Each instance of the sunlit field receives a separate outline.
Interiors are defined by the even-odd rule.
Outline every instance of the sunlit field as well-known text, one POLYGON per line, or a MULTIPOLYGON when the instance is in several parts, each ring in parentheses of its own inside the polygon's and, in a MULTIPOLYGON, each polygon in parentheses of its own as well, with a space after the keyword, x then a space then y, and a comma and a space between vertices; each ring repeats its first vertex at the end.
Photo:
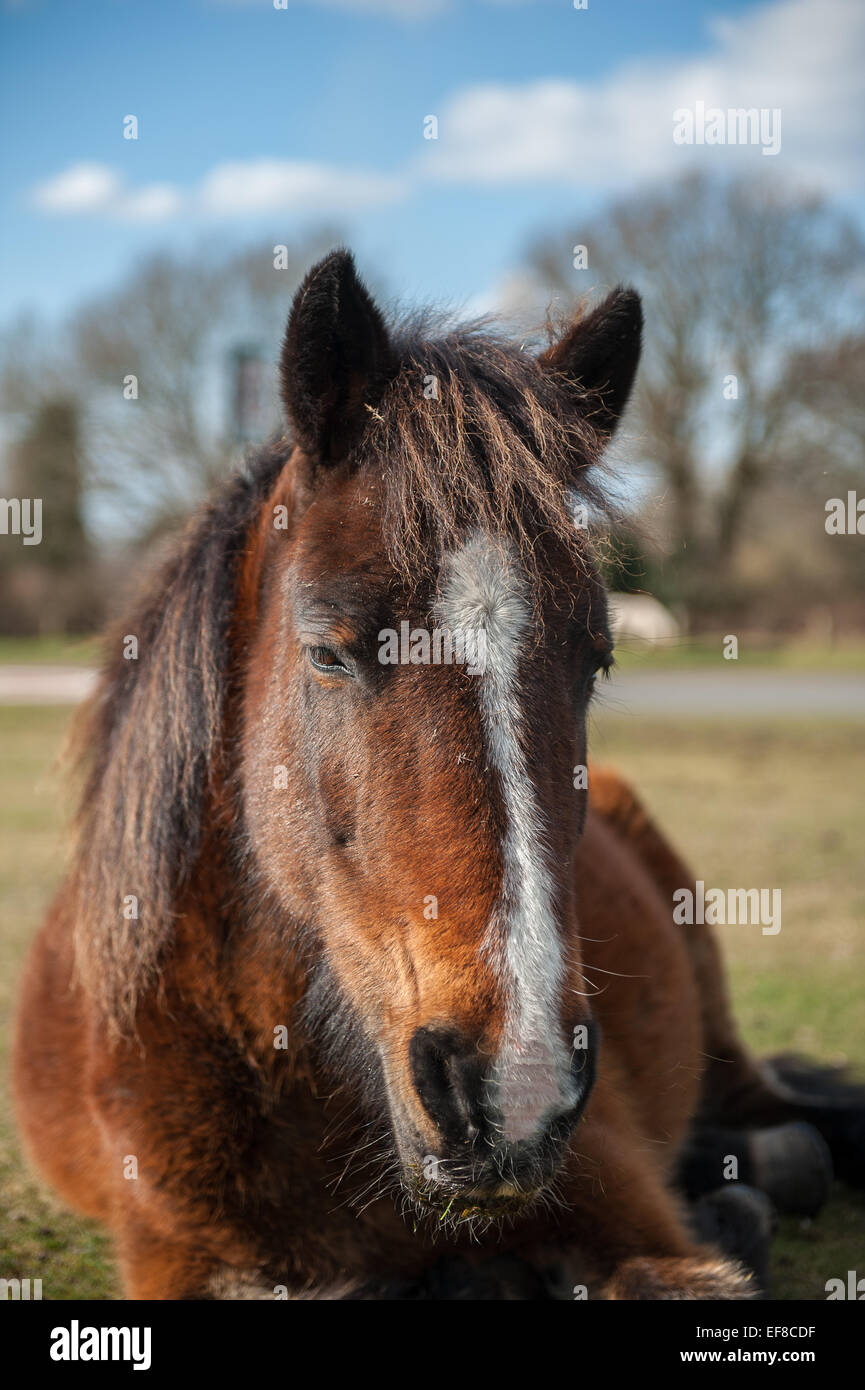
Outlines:
MULTIPOLYGON (((782 930, 775 936, 762 936, 759 927, 737 926, 720 929, 732 976, 739 1017, 748 1040, 761 1052, 793 1048, 827 1060, 844 1059, 865 1078, 865 893, 861 850, 865 839, 862 723, 662 720, 606 715, 595 718, 591 744, 596 760, 613 762, 628 774, 707 884, 780 887, 783 893, 782 930)), ((0 708, 0 757, 4 770, 0 856, 0 1047, 2 1051, 3 1098, 0 1102, 0 1276, 42 1277, 44 1298, 113 1298, 120 1294, 108 1243, 94 1226, 67 1214, 27 1172, 19 1155, 8 1103, 7 1067, 10 1026, 18 973, 28 944, 62 869, 63 830, 68 808, 56 762, 70 714, 65 709, 0 708)), ((774 1275, 776 1297, 822 1299, 826 1280, 861 1266, 865 1249, 865 1201, 841 1190, 815 1223, 785 1219, 775 1244, 774 1275)))

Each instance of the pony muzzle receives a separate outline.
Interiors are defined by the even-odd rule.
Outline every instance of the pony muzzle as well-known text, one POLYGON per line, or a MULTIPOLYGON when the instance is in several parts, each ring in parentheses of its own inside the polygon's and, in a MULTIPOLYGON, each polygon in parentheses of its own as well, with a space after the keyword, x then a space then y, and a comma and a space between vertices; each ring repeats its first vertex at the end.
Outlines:
POLYGON ((562 1161, 567 1144, 589 1098, 595 1075, 595 1047, 564 1062, 564 1073, 550 1067, 522 1117, 503 1113, 500 1104, 503 1092, 494 1064, 457 1028, 429 1026, 416 1029, 408 1049, 411 1078, 426 1124, 417 1128, 413 1143, 399 1143, 405 1165, 406 1149, 413 1149, 418 1157, 408 1163, 415 1188, 419 1180, 425 1199, 441 1205, 457 1199, 461 1210, 479 1209, 489 1213, 512 1211, 526 1204, 553 1179, 562 1161))

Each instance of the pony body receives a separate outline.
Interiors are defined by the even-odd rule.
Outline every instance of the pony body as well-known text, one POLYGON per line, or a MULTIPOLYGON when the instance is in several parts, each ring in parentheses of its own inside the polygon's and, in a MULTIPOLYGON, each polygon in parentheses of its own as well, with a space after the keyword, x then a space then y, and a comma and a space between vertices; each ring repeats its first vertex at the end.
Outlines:
POLYGON ((617 777, 592 768, 588 796, 573 772, 586 764, 586 720, 594 678, 613 660, 604 593, 588 532, 575 522, 575 507, 603 513, 599 465, 636 373, 642 323, 637 296, 620 290, 537 357, 477 329, 435 336, 421 325, 389 329, 343 252, 313 268, 294 300, 281 372, 290 435, 264 451, 199 515, 121 630, 138 635, 140 661, 124 661, 119 641, 80 733, 87 767, 77 858, 35 944, 22 987, 15 1069, 20 1125, 35 1160, 67 1201, 110 1225, 131 1297, 567 1297, 576 1285, 593 1297, 751 1297, 748 1272, 696 1240, 675 1184, 698 1111, 727 1123, 799 1117, 804 1106, 769 1083, 738 1042, 710 929, 673 922, 672 893, 694 882, 617 777), (422 631, 442 627, 484 654, 476 671, 460 663, 381 663, 378 638, 405 623, 422 631))

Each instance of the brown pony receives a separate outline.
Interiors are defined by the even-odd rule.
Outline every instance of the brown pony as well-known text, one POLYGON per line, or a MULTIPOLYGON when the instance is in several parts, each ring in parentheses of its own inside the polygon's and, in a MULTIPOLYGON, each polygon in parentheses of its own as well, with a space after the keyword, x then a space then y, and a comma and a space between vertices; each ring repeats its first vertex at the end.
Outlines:
POLYGON ((130 1297, 569 1298, 575 1285, 597 1298, 749 1298, 755 1283, 742 1265, 699 1239, 706 1220, 685 1202, 722 1185, 724 1155, 740 1157, 740 1178, 767 1187, 825 1159, 815 1122, 847 1176, 861 1174, 863 1111, 858 1094, 802 1099, 750 1060, 730 1020, 718 955, 708 928, 674 925, 671 894, 692 879, 619 779, 594 767, 585 792, 586 720, 594 679, 612 663, 604 594, 590 538, 605 509, 598 462, 629 397, 642 339, 639 297, 620 289, 537 356, 478 326, 448 331, 426 318, 388 327, 358 279, 350 255, 337 251, 311 271, 295 298, 283 350, 282 389, 291 432, 252 461, 192 523, 168 565, 122 626, 81 734, 87 772, 74 865, 34 946, 22 987, 14 1071, 21 1128, 35 1161, 67 1202, 111 1227, 130 1297))

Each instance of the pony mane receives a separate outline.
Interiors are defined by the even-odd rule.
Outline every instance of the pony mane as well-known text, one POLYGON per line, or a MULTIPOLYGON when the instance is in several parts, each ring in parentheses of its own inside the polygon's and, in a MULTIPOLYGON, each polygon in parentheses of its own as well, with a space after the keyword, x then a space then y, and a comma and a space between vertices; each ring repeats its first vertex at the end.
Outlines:
MULTIPOLYGON (((76 975, 119 1032, 132 1028, 141 993, 159 980, 162 954, 173 935, 179 899, 203 846, 216 785, 231 786, 232 764, 225 737, 226 710, 241 661, 231 635, 238 567, 252 526, 292 452, 292 441, 285 437, 261 450, 193 517, 166 563, 115 632, 96 691, 79 718, 76 741, 84 782, 78 817, 78 841, 71 882, 76 899, 76 975), (127 633, 138 639, 138 659, 124 659, 122 642, 127 633)), ((418 577, 473 526, 514 543, 533 582, 539 579, 533 551, 539 533, 555 534, 579 566, 585 564, 586 532, 574 527, 574 495, 605 516, 610 510, 593 474, 605 442, 591 424, 591 400, 576 386, 496 335, 487 323, 469 324, 434 338, 429 315, 406 320, 393 333, 401 367, 374 408, 358 454, 358 467, 375 472, 381 483, 384 540, 390 560, 406 577, 418 577)))
POLYGON ((447 329, 430 311, 405 320, 392 333, 401 369, 371 413, 360 462, 380 474, 383 486, 384 538, 390 562, 408 579, 425 572, 475 527, 515 545, 534 588, 541 581, 533 553, 539 534, 553 534, 581 569, 586 559, 586 533, 575 526, 574 502, 577 497, 598 520, 611 518, 611 506, 599 467, 606 440, 591 422, 598 403, 579 386, 500 334, 488 319, 447 329))
POLYGON ((193 517, 168 558, 129 614, 109 633, 108 658, 94 694, 83 709, 74 734, 73 752, 84 779, 77 820, 78 842, 72 882, 81 907, 77 915, 76 966, 78 978, 116 1024, 131 1026, 141 991, 154 980, 182 891, 202 844, 208 795, 224 759, 223 734, 231 661, 229 636, 235 606, 236 574, 252 522, 286 462, 291 447, 283 441, 264 450, 228 481, 219 494, 193 517), (123 640, 129 634, 138 640, 138 659, 124 659, 123 640))

